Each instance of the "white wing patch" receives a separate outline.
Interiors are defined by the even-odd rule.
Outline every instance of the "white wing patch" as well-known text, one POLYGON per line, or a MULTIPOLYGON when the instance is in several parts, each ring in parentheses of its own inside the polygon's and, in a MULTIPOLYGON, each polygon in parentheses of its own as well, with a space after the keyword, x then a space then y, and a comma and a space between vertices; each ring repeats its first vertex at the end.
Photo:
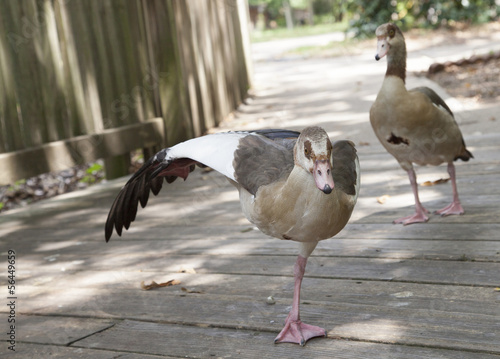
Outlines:
POLYGON ((354 202, 355 203, 357 202, 358 194, 359 196, 360 184, 360 165, 358 156, 356 156, 355 161, 357 178, 356 179, 355 189, 354 202))
POLYGON ((200 137, 188 140, 171 147, 168 156, 171 158, 190 158, 212 168, 234 181, 235 181, 233 164, 234 154, 239 144, 240 139, 249 135, 255 135, 247 132, 224 132, 200 137))

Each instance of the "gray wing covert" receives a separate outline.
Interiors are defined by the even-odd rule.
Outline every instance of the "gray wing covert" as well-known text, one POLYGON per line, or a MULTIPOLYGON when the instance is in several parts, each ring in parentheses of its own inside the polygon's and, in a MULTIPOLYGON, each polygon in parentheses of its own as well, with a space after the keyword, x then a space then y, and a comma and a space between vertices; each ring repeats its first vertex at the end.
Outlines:
POLYGON ((416 91, 422 93, 428 97, 434 104, 443 108, 454 118, 454 116, 451 110, 445 102, 435 91, 428 87, 418 87, 411 90, 412 91, 416 91))
POLYGON ((333 160, 332 173, 335 187, 341 190, 348 195, 356 195, 356 187, 358 175, 356 165, 357 156, 355 147, 352 141, 342 140, 333 143, 332 154, 333 160))
POLYGON ((259 187, 272 183, 280 179, 288 177, 294 165, 293 152, 293 147, 295 143, 296 139, 286 139, 280 138, 273 141, 265 137, 258 135, 250 135, 241 139, 238 147, 235 153, 233 164, 235 171, 235 178, 238 183, 250 193, 255 195, 259 187))

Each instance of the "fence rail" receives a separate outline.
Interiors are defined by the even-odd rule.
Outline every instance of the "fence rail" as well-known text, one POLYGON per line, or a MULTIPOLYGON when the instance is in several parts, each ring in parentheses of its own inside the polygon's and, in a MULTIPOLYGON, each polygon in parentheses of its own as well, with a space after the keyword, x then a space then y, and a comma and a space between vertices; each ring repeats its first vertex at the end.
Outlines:
POLYGON ((216 125, 243 100, 250 85, 250 70, 246 0, 100 0, 22 0, 0 2, 0 119, 0 167, 4 173, 0 178, 0 185, 60 167, 51 163, 59 161, 48 148, 70 148, 73 153, 65 163, 76 163, 85 160, 124 155, 140 145, 163 146, 204 133, 207 129, 216 125), (126 128, 114 132, 115 144, 95 150, 74 145, 97 138, 109 138, 109 130, 132 125, 142 132, 153 131, 151 137, 156 141, 131 141, 119 136, 128 133, 126 128), (159 117, 163 125, 160 133, 151 123, 157 123, 159 117), (27 154, 44 157, 26 162, 27 154), (86 151, 90 153, 75 155, 74 151, 86 151))

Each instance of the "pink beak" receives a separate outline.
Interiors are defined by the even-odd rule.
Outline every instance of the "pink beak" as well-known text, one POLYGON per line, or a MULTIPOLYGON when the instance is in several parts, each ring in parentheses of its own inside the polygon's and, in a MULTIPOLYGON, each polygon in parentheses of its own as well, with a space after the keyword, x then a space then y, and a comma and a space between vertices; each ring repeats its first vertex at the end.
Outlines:
POLYGON ((313 171, 313 175, 317 188, 326 194, 330 194, 334 188, 334 183, 331 171, 330 161, 326 160, 316 160, 314 164, 313 171))
POLYGON ((377 52, 375 56, 375 58, 377 61, 384 57, 387 53, 389 48, 389 45, 386 39, 384 37, 383 39, 379 39, 377 43, 377 52))

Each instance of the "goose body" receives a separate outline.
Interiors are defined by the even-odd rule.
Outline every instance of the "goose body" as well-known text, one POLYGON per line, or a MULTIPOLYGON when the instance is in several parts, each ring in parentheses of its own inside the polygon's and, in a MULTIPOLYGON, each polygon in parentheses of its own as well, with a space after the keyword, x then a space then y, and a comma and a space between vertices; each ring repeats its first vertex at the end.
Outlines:
POLYGON ((105 239, 109 240, 114 230, 121 236, 123 228, 127 229, 135 219, 139 202, 143 208, 147 203, 150 190, 156 195, 160 191, 164 178, 169 184, 178 177, 186 179, 196 164, 208 166, 223 174, 238 189, 243 214, 265 234, 284 240, 292 240, 300 243, 299 255, 294 268, 295 286, 292 309, 281 332, 274 342, 292 342, 304 345, 307 340, 313 337, 327 335, 324 329, 300 322, 299 307, 300 287, 307 260, 319 241, 332 237, 344 227, 349 219, 357 199, 359 188, 359 165, 354 145, 349 141, 331 142, 324 130, 318 127, 309 127, 300 132, 281 130, 266 130, 250 132, 232 132, 209 135, 186 141, 160 151, 146 162, 130 179, 119 193, 110 210, 105 227, 105 239))
POLYGON ((442 215, 460 214, 465 213, 460 203, 456 186, 455 171, 453 161, 460 159, 467 161, 474 156, 467 150, 460 130, 452 112, 443 100, 431 89, 427 87, 421 87, 408 91, 405 84, 406 70, 406 48, 403 34, 396 25, 389 23, 378 27, 376 31, 378 42, 376 60, 387 55, 387 71, 380 90, 375 101, 370 110, 370 121, 376 135, 383 146, 390 154, 394 156, 402 168, 407 171, 415 198, 416 210, 414 215, 397 219, 395 223, 409 224, 428 221, 427 211, 420 203, 413 164, 422 165, 439 165, 447 162, 453 189, 453 204, 435 212, 442 215))

